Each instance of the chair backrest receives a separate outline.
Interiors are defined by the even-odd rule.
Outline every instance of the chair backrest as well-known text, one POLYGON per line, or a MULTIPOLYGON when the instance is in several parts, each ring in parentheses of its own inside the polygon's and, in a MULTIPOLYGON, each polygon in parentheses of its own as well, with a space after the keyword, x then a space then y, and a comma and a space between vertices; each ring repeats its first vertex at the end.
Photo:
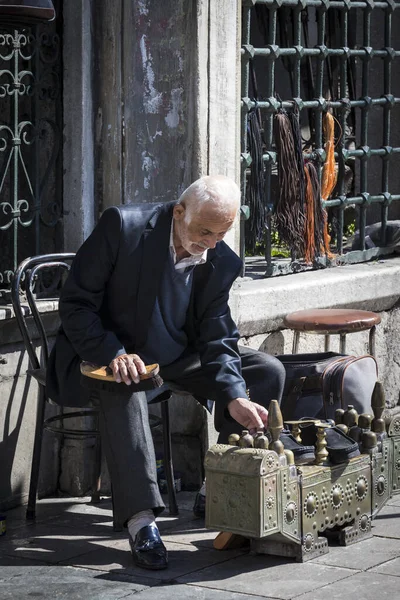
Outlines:
POLYGON ((60 253, 58 254, 47 254, 28 258, 21 262, 16 271, 12 283, 11 298, 15 316, 29 357, 30 364, 32 369, 46 368, 49 353, 47 336, 37 304, 37 299, 34 294, 34 286, 38 278, 38 274, 45 270, 57 268, 64 271, 69 271, 71 262, 75 255, 74 253, 60 253), (32 330, 27 327, 27 316, 32 316, 34 323, 39 334, 41 350, 41 360, 37 356, 33 342, 32 330), (27 311, 22 302, 23 296, 24 291, 29 307, 30 311, 27 311), (24 290, 22 290, 22 284, 24 284, 24 290))

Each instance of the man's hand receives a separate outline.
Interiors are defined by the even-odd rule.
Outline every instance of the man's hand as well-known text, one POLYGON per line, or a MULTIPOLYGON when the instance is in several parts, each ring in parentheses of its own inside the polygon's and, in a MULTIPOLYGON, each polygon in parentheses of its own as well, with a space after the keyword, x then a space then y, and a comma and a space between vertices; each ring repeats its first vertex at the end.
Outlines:
POLYGON ((227 406, 228 411, 232 418, 247 429, 262 429, 267 426, 268 418, 268 410, 262 406, 251 401, 246 398, 236 398, 230 402, 227 406))
POLYGON ((135 383, 139 383, 140 379, 139 374, 146 374, 146 369, 144 364, 140 357, 136 354, 122 354, 115 358, 109 365, 113 372, 114 378, 117 383, 123 382, 127 385, 131 385, 132 381, 135 383))

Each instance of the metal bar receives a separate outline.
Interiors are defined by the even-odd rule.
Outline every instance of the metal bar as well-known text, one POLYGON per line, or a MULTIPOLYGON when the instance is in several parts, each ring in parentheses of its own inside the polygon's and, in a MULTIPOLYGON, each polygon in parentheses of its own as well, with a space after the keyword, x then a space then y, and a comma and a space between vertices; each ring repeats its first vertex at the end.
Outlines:
MULTIPOLYGON (((369 149, 369 156, 379 156, 383 158, 389 158, 388 147, 377 149, 369 149)), ((362 149, 358 150, 345 150, 347 158, 355 157, 360 159, 364 158, 365 154, 365 150, 362 149)), ((271 151, 261 157, 266 162, 270 162, 274 165, 276 162, 276 153, 271 151)), ((303 158, 311 160, 315 160, 319 159, 315 151, 310 153, 303 153, 303 158)), ((400 153, 400 147, 396 148, 390 148, 390 155, 400 153)), ((338 153, 334 152, 335 158, 338 158, 338 153)), ((243 162, 243 157, 241 159, 243 162)))
MULTIPOLYGON (((368 148, 368 119, 370 106, 367 102, 365 106, 361 110, 361 130, 360 143, 361 147, 368 148)), ((366 203, 360 205, 359 224, 359 248, 361 251, 365 250, 366 203)), ((367 177, 368 173, 368 154, 364 154, 360 163, 360 187, 361 195, 367 193, 368 181, 367 177)), ((369 81, 369 65, 370 61, 367 53, 362 64, 362 97, 368 97, 369 81)), ((364 11, 363 20, 363 44, 365 48, 370 48, 370 42, 371 10, 364 11)))
MULTIPOLYGON (((242 5, 242 44, 247 47, 250 43, 251 10, 251 6, 242 5)), ((242 75, 241 86, 241 91, 242 97, 248 96, 249 92, 249 62, 246 55, 242 56, 241 71, 242 75)), ((242 107, 241 122, 241 156, 244 157, 247 155, 247 135, 248 119, 247 112, 242 107)), ((241 275, 245 276, 245 221, 240 218, 240 247, 239 251, 243 265, 241 275)), ((241 192, 242 204, 246 203, 246 165, 244 161, 241 164, 241 192)))
MULTIPOLYGON (((336 8, 340 10, 348 10, 348 6, 346 2, 333 0, 329 2, 329 8, 336 8)), ((367 0, 363 1, 359 1, 351 0, 351 8, 368 9, 369 4, 367 0)), ((313 7, 317 7, 326 6, 324 0, 305 0, 306 6, 313 7)), ((280 0, 280 6, 295 7, 298 5, 298 0, 280 0)), ((276 4, 276 0, 251 0, 256 4, 261 4, 273 7, 274 4, 276 4)), ((392 8, 385 2, 374 2, 374 8, 380 8, 386 10, 392 8)))
POLYGON ((340 336, 340 340, 339 351, 341 354, 345 354, 346 352, 346 333, 341 333, 340 336))
POLYGON ((324 350, 325 352, 329 352, 330 348, 330 335, 328 334, 325 335, 324 344, 324 350))
POLYGON ((376 354, 375 336, 376 332, 376 326, 374 326, 370 329, 369 334, 369 351, 370 355, 374 356, 375 358, 376 354))
MULTIPOLYGON (((265 238, 265 258, 267 266, 267 272, 271 268, 272 262, 271 218, 273 207, 271 195, 272 173, 272 163, 266 163, 265 180, 265 198, 267 209, 267 217, 265 238)), ((266 89, 267 98, 273 98, 275 85, 274 77, 275 75, 275 60, 267 60, 266 89)), ((272 7, 270 11, 268 38, 269 45, 276 45, 277 23, 277 7, 272 7)), ((265 141, 267 151, 271 151, 273 146, 273 119, 274 117, 272 113, 267 113, 264 127, 265 129, 265 141)))
MULTIPOLYGON (((317 57, 323 54, 325 56, 335 56, 339 57, 344 56, 363 58, 367 56, 385 59, 388 55, 388 49, 371 49, 370 51, 365 48, 356 49, 342 48, 330 48, 324 47, 323 49, 319 48, 302 48, 302 55, 309 57, 317 57)), ((251 50, 252 56, 257 56, 268 57, 278 53, 281 57, 291 56, 295 56, 298 54, 298 50, 294 47, 280 47, 277 49, 253 47, 250 43, 247 48, 242 48, 241 53, 245 58, 245 60, 251 60, 250 56, 246 56, 248 49, 251 50)), ((391 56, 396 57, 400 56, 400 51, 392 49, 391 56)))
MULTIPOLYGON (((341 198, 337 198, 326 201, 323 203, 326 208, 330 207, 339 206, 343 204, 345 205, 356 204, 360 205, 367 201, 365 196, 355 196, 353 197, 341 198)), ((377 195, 372 195, 374 196, 367 195, 367 200, 369 204, 378 203, 384 203, 388 200, 386 196, 382 194, 377 195)), ((400 200, 400 194, 395 195, 390 195, 391 201, 395 201, 400 200)))
POLYGON ((292 350, 292 354, 297 354, 298 352, 299 343, 300 337, 300 332, 298 331, 294 331, 293 336, 292 350))
MULTIPOLYGON (((34 165, 33 163, 34 180, 33 184, 34 188, 33 204, 34 216, 35 238, 35 253, 37 256, 40 252, 40 212, 41 208, 40 203, 40 184, 39 161, 39 152, 40 136, 36 135, 35 139, 36 149, 34 153, 34 165)), ((32 121, 35 127, 38 127, 39 104, 39 95, 37 90, 35 90, 32 107, 32 121)), ((36 52, 33 58, 35 65, 35 73, 36 81, 40 82, 40 55, 39 48, 36 46, 36 52)), ((37 45, 39 43, 38 34, 38 25, 33 30, 37 45)))
MULTIPOLYGON (((341 134, 338 146, 338 175, 337 190, 340 198, 343 198, 345 194, 345 169, 347 156, 345 152, 345 144, 346 138, 345 133, 349 108, 346 102, 342 102, 348 97, 347 78, 347 63, 348 59, 346 54, 342 54, 340 62, 339 94, 342 104, 339 114, 339 118, 341 134)), ((339 254, 343 254, 343 237, 344 215, 344 206, 342 203, 338 206, 337 227, 337 237, 336 241, 337 245, 337 250, 339 254)), ((348 45, 348 11, 340 13, 341 26, 340 31, 341 44, 344 50, 348 45)))
MULTIPOLYGON (((383 148, 390 148, 391 116, 391 111, 392 105, 388 102, 383 109, 383 148)), ((392 61, 389 52, 384 62, 384 95, 390 98, 391 89, 392 61)), ((382 179, 381 186, 384 193, 389 193, 389 167, 390 169, 389 153, 382 156, 382 179)), ((388 207, 388 201, 381 206, 381 236, 380 243, 382 247, 386 245, 387 224, 389 208, 388 207)), ((386 48, 391 48, 392 22, 392 11, 386 11, 385 16, 384 42, 386 48)))
POLYGON ((14 80, 13 107, 13 132, 14 136, 13 143, 12 180, 12 202, 14 214, 13 223, 13 270, 15 271, 18 265, 18 219, 14 217, 18 211, 18 163, 20 148, 20 143, 18 127, 19 113, 18 95, 17 90, 19 86, 19 34, 17 30, 14 30, 14 45, 13 61, 14 71, 13 76, 14 80))
MULTIPOLYGON (((400 104, 400 98, 395 98, 389 95, 389 97, 373 98, 346 101, 346 105, 350 108, 364 108, 368 105, 375 106, 380 106, 400 104)), ((273 99, 273 101, 267 100, 257 102, 257 108, 269 111, 270 112, 276 112, 278 108, 292 109, 295 103, 293 100, 280 102, 273 99)), ((309 101, 301 101, 301 109, 312 108, 317 109, 321 109, 321 102, 318 100, 313 100, 309 101)), ((326 109, 333 108, 342 108, 343 104, 343 101, 334 101, 324 100, 324 106, 326 109)), ((256 106, 256 103, 246 98, 247 99, 242 99, 241 105, 243 110, 247 111, 256 106)))
MULTIPOLYGON (((324 111, 334 110, 341 128, 341 136, 337 143, 335 156, 338 166, 338 176, 335 197, 323 202, 324 209, 337 208, 337 247, 338 253, 334 259, 319 257, 316 262, 327 266, 358 262, 389 253, 390 249, 384 247, 389 204, 400 200, 400 194, 389 193, 389 167, 391 157, 400 152, 400 144, 396 147, 390 147, 390 117, 392 108, 400 106, 400 98, 392 96, 391 79, 392 61, 400 58, 400 50, 392 49, 392 12, 400 3, 389 0, 383 2, 335 0, 328 2, 324 0, 243 0, 244 10, 252 12, 255 4, 267 6, 269 16, 267 40, 264 47, 252 46, 251 31, 247 30, 242 52, 243 69, 247 68, 254 57, 260 57, 257 65, 264 62, 263 100, 257 102, 257 107, 261 112, 264 124, 265 150, 263 156, 266 174, 265 183, 265 194, 267 205, 273 210, 271 191, 272 173, 277 159, 273 141, 272 127, 274 116, 279 109, 306 111, 312 111, 311 120, 316 130, 312 134, 312 150, 303 153, 304 159, 313 160, 320 175, 324 159, 322 120, 324 111), (343 254, 343 239, 344 209, 351 205, 359 206, 360 249, 343 254), (380 203, 382 228, 381 241, 382 247, 365 249, 365 234, 368 206, 380 203), (275 94, 275 66, 279 60, 286 57, 291 60, 291 76, 293 99, 276 99, 275 94), (384 119, 383 144, 380 148, 369 148, 369 110, 375 106, 382 107, 384 119), (378 98, 369 97, 370 65, 373 59, 384 59, 384 93, 378 98), (280 7, 290 7, 293 26, 293 41, 289 47, 277 46, 277 34, 278 19, 284 14, 280 7), (316 7, 317 20, 317 43, 312 47, 304 47, 303 42, 308 39, 306 30, 302 39, 302 13, 309 7, 316 7), (368 192, 368 170, 369 158, 379 156, 383 162, 381 191, 373 195, 368 192), (349 47, 348 31, 350 16, 357 8, 362 10, 363 28, 362 47, 349 47), (314 96, 307 100, 302 99, 301 63, 304 57, 315 62, 313 89, 314 96), (349 100, 348 70, 355 58, 361 60, 362 66, 360 98, 349 100), (371 29, 372 17, 378 10, 384 10, 385 30, 385 43, 377 49, 371 47, 371 29), (349 159, 361 160, 359 187, 352 196, 346 198, 346 170, 349 159), (330 100, 324 97, 325 63, 329 68, 331 59, 336 59, 339 68, 338 91, 330 89, 330 100), (357 134, 356 147, 348 148, 346 136, 347 120, 350 110, 360 109, 360 130, 357 134), (326 36, 326 13, 332 10, 337 10, 340 24, 338 28, 339 48, 327 47, 326 43, 334 45, 326 36)), ((271 213, 268 213, 265 239, 266 245, 265 258, 267 263, 266 276, 309 269, 300 257, 293 266, 283 259, 271 261, 271 213)), ((247 87, 242 86, 242 115, 255 108, 256 102, 250 96, 247 76, 247 87)), ((247 153, 242 152, 241 163, 243 174, 251 159, 247 153)))

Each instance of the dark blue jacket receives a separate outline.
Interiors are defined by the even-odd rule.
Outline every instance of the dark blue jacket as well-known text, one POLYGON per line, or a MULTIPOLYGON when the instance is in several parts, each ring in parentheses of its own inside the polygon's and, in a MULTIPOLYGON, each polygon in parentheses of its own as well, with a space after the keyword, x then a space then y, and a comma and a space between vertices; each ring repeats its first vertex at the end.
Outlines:
MULTIPOLYGON (((62 324, 49 360, 47 372, 47 387, 49 399, 66 406, 85 406, 87 402, 80 385, 79 361, 84 360, 100 365, 108 365, 120 352, 132 353, 145 342, 163 270, 168 256, 173 203, 161 204, 132 204, 107 209, 92 233, 78 251, 61 294, 59 309, 62 324)), ((228 299, 230 289, 241 270, 241 259, 223 242, 219 242, 214 250, 209 250, 207 262, 195 268, 191 297, 185 327, 190 347, 200 355, 204 376, 213 381, 221 403, 226 404, 233 398, 245 396, 245 384, 241 374, 241 363, 237 349, 238 331, 230 315, 228 299)))

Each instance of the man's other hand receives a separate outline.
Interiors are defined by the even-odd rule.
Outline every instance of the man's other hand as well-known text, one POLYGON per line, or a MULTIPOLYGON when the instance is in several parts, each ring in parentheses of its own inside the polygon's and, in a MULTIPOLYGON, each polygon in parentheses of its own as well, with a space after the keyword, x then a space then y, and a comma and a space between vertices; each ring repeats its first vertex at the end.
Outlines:
POLYGON ((137 384, 140 380, 140 374, 146 374, 146 369, 144 364, 140 357, 136 354, 122 354, 117 357, 110 363, 109 367, 112 369, 114 378, 117 383, 121 383, 122 380, 127 385, 131 385, 132 381, 137 384))
POLYGON ((246 398, 236 398, 230 402, 227 406, 230 416, 245 428, 250 430, 253 429, 262 429, 267 426, 268 418, 268 413, 267 409, 260 405, 250 401, 246 398))

